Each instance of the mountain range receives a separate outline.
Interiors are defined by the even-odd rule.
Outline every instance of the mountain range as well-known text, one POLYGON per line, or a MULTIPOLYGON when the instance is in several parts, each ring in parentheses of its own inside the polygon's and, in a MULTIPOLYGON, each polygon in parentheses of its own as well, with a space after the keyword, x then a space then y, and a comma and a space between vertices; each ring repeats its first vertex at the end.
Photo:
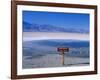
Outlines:
POLYGON ((77 33, 89 33, 89 31, 85 29, 79 29, 66 27, 65 29, 65 27, 61 27, 48 24, 42 24, 44 25, 33 23, 32 24, 27 22, 23 21, 23 32, 64 32, 77 33))

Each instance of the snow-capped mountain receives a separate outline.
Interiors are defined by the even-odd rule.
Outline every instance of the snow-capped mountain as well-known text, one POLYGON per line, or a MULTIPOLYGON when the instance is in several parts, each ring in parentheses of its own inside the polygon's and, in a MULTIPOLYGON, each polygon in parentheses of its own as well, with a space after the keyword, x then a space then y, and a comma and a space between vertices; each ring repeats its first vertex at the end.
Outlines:
POLYGON ((47 24, 39 25, 41 24, 34 24, 36 23, 31 24, 27 22, 23 21, 23 31, 26 32, 64 32, 77 33, 89 33, 89 31, 85 29, 78 29, 66 27, 67 28, 55 26, 47 24))

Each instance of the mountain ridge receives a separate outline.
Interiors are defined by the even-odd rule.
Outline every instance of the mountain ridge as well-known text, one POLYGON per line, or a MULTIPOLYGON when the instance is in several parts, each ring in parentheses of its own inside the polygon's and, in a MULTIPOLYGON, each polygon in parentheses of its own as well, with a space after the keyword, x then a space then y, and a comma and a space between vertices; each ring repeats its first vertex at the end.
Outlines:
POLYGON ((78 30, 74 28, 75 29, 71 28, 66 28, 68 27, 64 28, 60 27, 47 24, 42 24, 44 25, 33 23, 33 24, 23 21, 23 31, 26 32, 65 32, 78 33, 89 33, 89 31, 84 29, 78 29, 78 30))

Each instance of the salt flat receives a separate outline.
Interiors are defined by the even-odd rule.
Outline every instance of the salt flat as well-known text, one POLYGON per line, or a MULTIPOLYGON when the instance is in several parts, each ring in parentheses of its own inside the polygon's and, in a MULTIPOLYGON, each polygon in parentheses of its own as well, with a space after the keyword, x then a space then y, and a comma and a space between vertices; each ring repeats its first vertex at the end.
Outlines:
POLYGON ((23 57, 23 66, 24 70, 26 68, 40 68, 53 67, 63 67, 67 66, 65 67, 73 66, 71 67, 76 66, 85 66, 89 65, 89 58, 85 58, 75 57, 71 57, 65 56, 64 58, 65 62, 63 63, 66 65, 62 65, 61 59, 62 57, 63 56, 58 54, 54 54, 50 55, 52 54, 48 54, 39 58, 29 58, 29 56, 25 57, 27 56, 23 57))
POLYGON ((52 32, 54 33, 46 32, 23 32, 23 41, 27 41, 36 40, 49 39, 67 39, 80 40, 89 40, 89 34, 83 33, 60 33, 54 32, 56 33, 52 32))
MULTIPOLYGON (((61 60, 61 58, 62 56, 58 54, 46 54, 43 56, 41 56, 37 58, 34 58, 34 55, 33 57, 33 59, 31 55, 29 56, 23 56, 23 66, 24 70, 26 68, 38 68, 53 67, 62 67, 67 66, 65 67, 74 66, 85 66, 89 65, 89 58, 78 57, 66 56, 65 57, 65 65, 62 65, 61 60)), ((36 32, 23 32, 23 42, 26 41, 41 40, 56 39, 54 40, 59 39, 57 40, 61 39, 64 40, 62 39, 68 40, 66 39, 70 40, 68 39, 75 40, 80 40, 85 41, 89 40, 89 34, 77 33, 57 33, 56 31, 56 33, 36 32)), ((33 44, 29 45, 30 46, 33 44)), ((46 48, 48 48, 47 46, 46 48)))

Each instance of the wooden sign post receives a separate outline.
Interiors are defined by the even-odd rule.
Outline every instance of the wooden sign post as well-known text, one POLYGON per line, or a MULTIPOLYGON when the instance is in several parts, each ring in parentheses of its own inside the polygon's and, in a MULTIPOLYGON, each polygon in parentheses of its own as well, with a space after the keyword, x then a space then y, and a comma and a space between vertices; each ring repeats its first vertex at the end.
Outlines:
POLYGON ((62 58, 61 57, 62 63, 63 66, 64 64, 64 55, 65 53, 63 52, 68 52, 69 50, 69 48, 59 48, 57 49, 59 53, 60 52, 61 52, 62 58))

